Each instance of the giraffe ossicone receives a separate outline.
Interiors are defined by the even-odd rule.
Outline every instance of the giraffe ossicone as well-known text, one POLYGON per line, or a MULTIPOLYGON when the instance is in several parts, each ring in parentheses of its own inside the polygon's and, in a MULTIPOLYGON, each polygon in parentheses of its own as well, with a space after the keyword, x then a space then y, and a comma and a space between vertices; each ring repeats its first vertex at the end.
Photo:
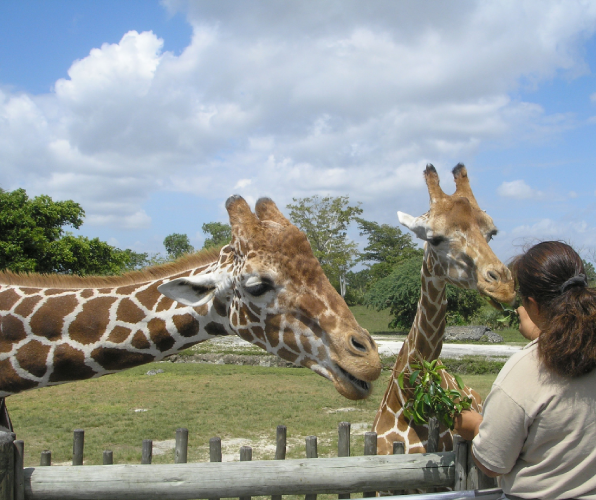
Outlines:
POLYGON ((237 335, 282 358, 309 368, 332 381, 338 392, 349 399, 363 399, 371 393, 372 383, 380 375, 381 367, 376 345, 368 332, 359 326, 346 304, 328 281, 305 236, 285 218, 270 199, 259 199, 254 214, 244 199, 233 195, 226 203, 232 229, 232 242, 218 251, 203 251, 171 263, 116 277, 93 277, 21 275, 8 272, 0 273, 0 398, 31 389, 97 377, 164 358, 198 343, 223 335, 237 335))
MULTIPOLYGON (((491 217, 481 210, 470 187, 466 169, 461 163, 452 170, 457 188, 453 195, 446 195, 440 187, 438 175, 434 166, 428 164, 424 174, 430 198, 430 210, 417 218, 398 211, 399 221, 425 242, 421 273, 421 295, 413 325, 396 359, 388 386, 373 424, 373 431, 378 432, 378 454, 391 454, 395 440, 404 442, 406 453, 425 452, 428 436, 428 425, 414 425, 403 416, 403 409, 409 397, 399 386, 398 378, 401 373, 410 371, 410 363, 416 363, 419 356, 428 361, 439 358, 445 330, 446 310, 446 287, 448 283, 461 288, 477 290, 495 305, 499 303, 512 303, 515 298, 514 284, 510 271, 495 255, 489 245, 489 241, 496 235, 497 230, 491 217)), ((452 437, 449 429, 441 427, 440 446, 443 450, 451 449, 452 437)), ((467 388, 462 391, 473 399, 473 409, 481 411, 481 399, 477 392, 467 388)), ((457 389, 455 378, 442 371, 443 385, 457 389)))

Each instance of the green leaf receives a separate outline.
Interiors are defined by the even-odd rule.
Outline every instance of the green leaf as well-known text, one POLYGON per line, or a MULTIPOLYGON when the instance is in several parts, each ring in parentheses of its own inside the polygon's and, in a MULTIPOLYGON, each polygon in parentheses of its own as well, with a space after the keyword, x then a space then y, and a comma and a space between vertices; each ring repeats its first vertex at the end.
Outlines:
POLYGON ((412 385, 413 386, 420 372, 418 369, 411 374, 409 381, 410 385, 412 385))
POLYGON ((459 388, 463 390, 465 386, 462 379, 461 378, 458 374, 455 374, 453 375, 456 381, 459 388))
POLYGON ((399 387, 403 390, 405 390, 404 385, 404 372, 401 372, 398 376, 398 383, 399 387))

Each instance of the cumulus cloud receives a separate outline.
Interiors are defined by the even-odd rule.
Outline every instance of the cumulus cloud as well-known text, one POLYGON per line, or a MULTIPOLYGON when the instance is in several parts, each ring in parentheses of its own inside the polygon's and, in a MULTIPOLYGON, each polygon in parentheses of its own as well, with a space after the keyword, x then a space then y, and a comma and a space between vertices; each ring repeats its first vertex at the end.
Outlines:
MULTIPOLYGON (((273 194, 280 207, 295 197, 317 193, 345 194, 380 207, 397 196, 406 199, 423 190, 422 170, 426 161, 450 167, 488 142, 543 138, 554 130, 573 125, 570 117, 549 115, 538 105, 510 99, 521 79, 532 84, 563 71, 574 77, 588 70, 579 50, 582 41, 594 31, 596 3, 537 1, 523 4, 496 2, 427 3, 423 2, 318 2, 236 1, 202 2, 168 0, 163 3, 172 11, 183 11, 194 28, 191 44, 178 56, 163 50, 163 41, 154 32, 126 32, 119 43, 93 48, 87 57, 73 63, 66 77, 57 81, 53 93, 36 96, 0 91, 0 186, 20 186, 84 202, 88 223, 145 227, 152 222, 142 206, 156 190, 183 192, 223 200, 237 188, 250 199, 273 194)), ((522 180, 501 184, 500 196, 530 199, 538 194, 522 180)))
POLYGON ((539 198, 543 196, 543 193, 532 188, 523 180, 517 180, 509 182, 503 182, 497 190, 499 195, 506 198, 520 199, 526 199, 539 198))

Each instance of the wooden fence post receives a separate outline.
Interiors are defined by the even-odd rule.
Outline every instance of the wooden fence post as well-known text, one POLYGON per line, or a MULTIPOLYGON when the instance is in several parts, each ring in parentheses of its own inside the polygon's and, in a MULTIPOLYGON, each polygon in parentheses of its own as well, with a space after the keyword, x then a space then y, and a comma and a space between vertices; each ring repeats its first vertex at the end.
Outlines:
POLYGON ((184 428, 178 428, 176 431, 175 459, 175 463, 187 463, 188 443, 188 429, 184 428))
MULTIPOLYGON (((212 437, 209 441, 210 458, 210 462, 222 462, 222 458, 221 437, 212 437)), ((208 500, 219 500, 219 498, 212 498, 208 500)))
MULTIPOLYGON (((252 459, 252 448, 248 446, 242 446, 240 449, 240 461, 251 461, 252 459)), ((238 500, 251 500, 251 496, 242 496, 238 498, 240 499, 238 500)))
POLYGON ((41 452, 40 461, 40 466, 51 466, 51 451, 49 450, 45 450, 41 452))
MULTIPOLYGON (((364 446, 364 455, 377 455, 377 432, 366 432, 364 438, 365 439, 364 446)), ((376 497, 376 491, 371 491, 369 492, 363 492, 363 497, 376 497)))
POLYGON ((427 445, 426 449, 427 453, 434 453, 438 451, 439 437, 439 420, 435 417, 430 417, 428 423, 428 438, 427 445))
MULTIPOLYGON (((350 457, 350 434, 351 426, 350 422, 340 422, 338 428, 338 457, 350 457)), ((339 494, 337 499, 349 499, 351 494, 347 493, 348 494, 339 494)))
POLYGON ((485 475, 476 465, 473 458, 472 447, 472 442, 467 442, 467 463, 468 467, 467 476, 467 485, 466 489, 488 489, 497 487, 497 483, 496 478, 491 478, 485 475))
POLYGON ((466 441, 460 436, 454 433, 453 438, 453 449, 455 453, 455 478, 454 491, 464 491, 467 486, 467 462, 468 446, 466 441))
POLYGON ((17 440, 14 442, 15 468, 15 490, 14 494, 15 500, 24 500, 25 496, 24 487, 24 442, 21 440, 17 440))
POLYGON ((152 462, 152 440, 148 439, 144 439, 142 442, 142 451, 141 464, 151 464, 152 462))
POLYGON ((15 452, 14 448, 15 434, 11 432, 0 432, 0 500, 14 500, 15 494, 15 452))
POLYGON ((80 429, 75 429, 73 439, 73 453, 72 466, 78 466, 83 465, 84 457, 84 430, 80 429))
MULTIPOLYGON (((317 440, 317 436, 306 436, 306 458, 318 458, 317 440)), ((317 496, 316 494, 308 494, 303 497, 307 500, 316 500, 317 496)))
POLYGON ((472 447, 472 442, 466 442, 467 454, 467 485, 466 489, 484 489, 496 487, 496 478, 490 478, 483 473, 476 465, 473 458, 472 447))
MULTIPOLYGON (((393 444, 393 454, 396 455, 401 455, 405 454, 405 446, 404 442, 398 441, 394 441, 393 444)), ((394 495, 403 495, 405 494, 405 490, 393 490, 392 493, 394 495)))
POLYGON ((109 450, 104 450, 103 453, 103 465, 113 465, 113 451, 109 450))
MULTIPOLYGON (((276 431, 276 445, 275 460, 285 460, 286 456, 287 432, 287 427, 283 425, 278 425, 276 431)), ((282 500, 282 495, 272 495, 270 500, 282 500)))

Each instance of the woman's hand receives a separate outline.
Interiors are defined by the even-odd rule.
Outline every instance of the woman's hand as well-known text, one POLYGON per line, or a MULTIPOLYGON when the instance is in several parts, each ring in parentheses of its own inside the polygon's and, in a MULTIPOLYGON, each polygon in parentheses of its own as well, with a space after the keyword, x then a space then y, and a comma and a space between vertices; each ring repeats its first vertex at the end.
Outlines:
POLYGON ((454 421, 454 431, 467 441, 472 441, 477 434, 480 425, 483 419, 482 415, 475 411, 469 410, 465 410, 456 417, 454 421))
POLYGON ((531 341, 535 340, 539 336, 541 331, 537 325, 533 321, 524 307, 520 306, 517 310, 520 320, 519 332, 527 339, 531 341))

